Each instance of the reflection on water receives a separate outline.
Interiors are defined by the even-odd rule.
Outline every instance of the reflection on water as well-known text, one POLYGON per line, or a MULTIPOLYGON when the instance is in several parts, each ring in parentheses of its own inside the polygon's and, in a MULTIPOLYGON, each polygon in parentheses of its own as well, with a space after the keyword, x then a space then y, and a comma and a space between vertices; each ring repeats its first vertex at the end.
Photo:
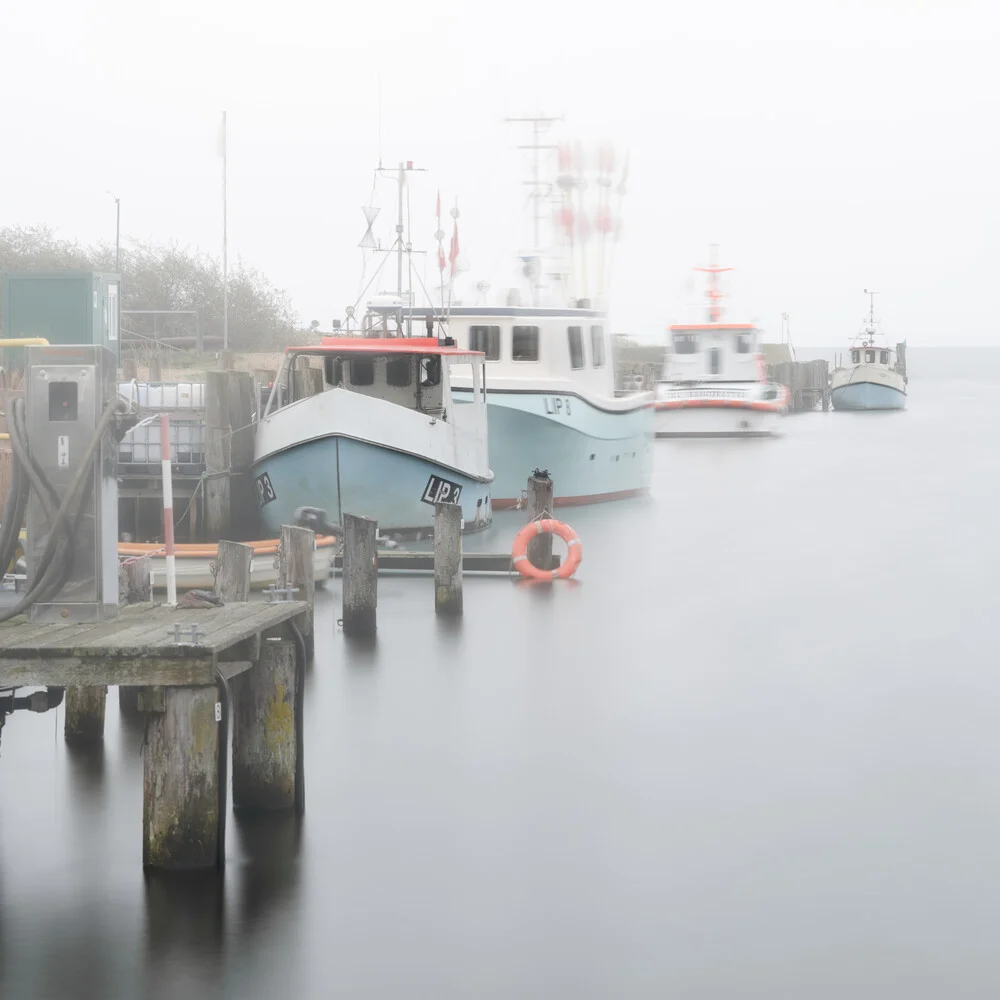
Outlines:
MULTIPOLYGON (((1000 804, 995 794, 999 679, 993 660, 1000 537, 993 528, 1000 492, 1000 410, 995 383, 912 381, 910 410, 874 421, 862 413, 788 417, 781 441, 659 442, 653 498, 566 512, 585 545, 580 579, 557 587, 468 577, 462 621, 436 620, 430 579, 382 578, 377 641, 349 644, 337 629, 339 583, 319 596, 316 659, 306 679, 306 814, 301 818, 230 814, 225 875, 144 876, 141 867, 142 730, 119 714, 111 691, 104 750, 71 752, 61 741, 62 717, 15 715, 4 729, 0 767, 0 997, 32 998, 513 997, 988 997, 1000 990, 995 944, 1000 804)), ((469 547, 506 549, 521 517, 513 513, 469 547)))

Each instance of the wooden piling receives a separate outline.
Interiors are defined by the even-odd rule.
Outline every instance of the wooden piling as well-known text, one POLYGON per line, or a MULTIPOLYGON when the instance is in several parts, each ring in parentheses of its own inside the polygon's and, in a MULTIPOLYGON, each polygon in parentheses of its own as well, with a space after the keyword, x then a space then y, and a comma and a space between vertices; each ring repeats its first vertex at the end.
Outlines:
POLYGON ((159 382, 162 378, 162 371, 160 359, 157 356, 150 359, 148 368, 149 370, 148 381, 153 382, 159 382))
POLYGON ((163 711, 147 715, 146 742, 144 752, 143 863, 145 868, 170 869, 214 868, 218 858, 220 829, 219 758, 219 724, 216 717, 217 690, 215 686, 164 688, 163 711))
POLYGON ((123 381, 128 382, 138 379, 138 369, 136 360, 133 358, 127 358, 122 360, 121 372, 123 381))
POLYGON ((314 624, 315 578, 314 574, 315 532, 307 528, 290 525, 282 525, 278 554, 277 581, 278 588, 297 588, 297 593, 291 596, 294 600, 307 601, 310 609, 308 615, 304 616, 300 626, 306 646, 307 656, 311 659, 314 649, 314 624))
POLYGON ((343 626, 345 634, 359 636, 374 636, 377 626, 376 618, 378 581, 376 536, 377 532, 377 522, 367 518, 345 513, 344 520, 345 534, 343 568, 343 626))
POLYGON ((218 549, 215 564, 215 585, 214 592, 227 603, 248 602, 250 594, 253 551, 251 546, 221 539, 218 544, 218 549))
MULTIPOLYGON (((536 471, 528 480, 527 493, 527 509, 529 522, 543 517, 551 517, 554 505, 554 484, 547 472, 536 471)), ((528 545, 527 554, 528 561, 540 569, 550 569, 552 560, 552 534, 544 533, 531 539, 528 545)))
POLYGON ((233 803, 236 808, 291 809, 296 805, 296 765, 299 748, 296 720, 298 682, 295 644, 291 641, 267 639, 261 645, 260 659, 254 668, 233 679, 233 740, 232 763, 233 803))
POLYGON ((229 537, 243 539, 259 537, 259 510, 256 491, 252 478, 256 426, 254 419, 256 409, 252 374, 244 371, 231 371, 227 373, 230 435, 230 526, 229 537))
POLYGON ((462 525, 462 510, 460 504, 437 502, 435 506, 434 549, 435 606, 436 613, 456 616, 460 616, 463 610, 462 547, 461 529, 462 525))
MULTIPOLYGON (((119 603, 123 605, 152 602, 151 570, 151 556, 144 556, 119 563, 119 603)), ((125 713, 135 713, 139 711, 138 696, 141 688, 136 686, 119 686, 119 711, 125 713)))
POLYGON ((107 688, 103 686, 87 686, 81 687, 71 686, 66 689, 64 732, 64 738, 67 743, 98 743, 103 740, 104 730, 107 688))
POLYGON ((204 493, 205 497, 205 529, 209 538, 220 538, 229 533, 231 482, 231 435, 228 374, 224 371, 208 371, 206 375, 206 477, 204 493))

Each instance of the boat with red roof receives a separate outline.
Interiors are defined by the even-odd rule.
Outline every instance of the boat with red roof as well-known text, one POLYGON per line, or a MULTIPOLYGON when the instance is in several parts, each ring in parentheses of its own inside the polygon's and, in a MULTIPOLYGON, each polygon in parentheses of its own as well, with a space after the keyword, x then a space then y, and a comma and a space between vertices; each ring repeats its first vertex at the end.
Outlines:
MULTIPOLYGON (((346 512, 376 519, 380 529, 403 535, 430 529, 437 500, 461 504, 466 531, 487 527, 492 521, 491 491, 493 479, 488 457, 484 354, 456 347, 451 339, 440 336, 401 336, 387 326, 365 330, 362 335, 323 337, 319 345, 289 347, 256 431, 254 477, 263 522, 276 533, 303 507, 319 507, 340 524, 346 512), (451 379, 460 371, 474 387, 473 397, 455 405, 451 379)), ((380 311, 386 315, 400 312, 392 304, 380 311)))

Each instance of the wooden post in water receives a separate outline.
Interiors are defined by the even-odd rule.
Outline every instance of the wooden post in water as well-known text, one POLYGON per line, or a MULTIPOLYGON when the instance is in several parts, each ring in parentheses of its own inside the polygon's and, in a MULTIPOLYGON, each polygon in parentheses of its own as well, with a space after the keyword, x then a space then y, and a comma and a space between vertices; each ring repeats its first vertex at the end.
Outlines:
POLYGON ((376 631, 377 587, 377 549, 376 544, 377 522, 367 518, 345 513, 344 520, 345 535, 342 580, 343 602, 343 626, 345 634, 359 636, 374 636, 376 631))
POLYGON ((297 588, 298 593, 291 595, 291 599, 308 602, 310 611, 302 619, 299 626, 306 644, 307 656, 311 659, 314 649, 314 613, 315 591, 314 558, 316 539, 315 532, 308 528, 290 525, 282 525, 279 545, 277 583, 278 588, 297 588))
POLYGON ((216 540, 229 533, 231 474, 231 439, 230 410, 228 394, 229 380, 226 371, 211 371, 206 374, 206 440, 205 527, 209 540, 216 540))
POLYGON ((214 592, 227 603, 239 603, 248 601, 250 596, 253 550, 251 546, 231 541, 221 540, 218 544, 217 556, 215 562, 215 585, 214 592))
POLYGON ((163 711, 148 713, 144 753, 143 864, 145 868, 170 869, 214 868, 218 859, 220 827, 219 723, 216 716, 218 693, 216 686, 164 687, 163 711))
MULTIPOLYGON (((554 483, 546 471, 536 470, 528 480, 527 495, 528 522, 545 517, 551 517, 554 505, 554 483)), ((527 550, 527 558, 530 563, 540 569, 550 569, 552 560, 552 534, 544 533, 530 539, 527 550)))
POLYGON ((149 371, 148 380, 151 382, 159 382, 162 378, 161 362, 159 357, 152 357, 149 362, 148 371, 149 371))
POLYGON ((122 364, 121 368, 123 381, 128 382, 138 379, 138 372, 137 363, 134 358, 127 358, 122 360, 122 364))
POLYGON ((71 686, 66 689, 64 736, 66 742, 71 744, 98 743, 103 741, 107 687, 103 686, 89 686, 81 687, 71 686))
MULTIPOLYGON (((120 605, 152 602, 151 571, 151 556, 144 556, 119 563, 119 595, 120 605)), ((138 711, 138 694, 141 688, 136 686, 119 686, 119 710, 124 713, 134 713, 138 711)))
POLYGON ((225 349, 220 351, 219 358, 220 368, 225 371, 231 371, 233 368, 235 353, 232 349, 225 349))
POLYGON ((255 407, 252 375, 248 372, 231 371, 227 373, 230 435, 230 481, 229 536, 239 538, 259 538, 259 509, 252 480, 252 472, 256 426, 254 422, 255 407))
POLYGON ((436 613, 457 616, 463 613, 462 558, 462 510, 460 504, 437 502, 435 506, 434 545, 435 607, 436 613))
POLYGON ((265 639, 261 645, 260 661, 250 670, 233 679, 233 711, 234 719, 232 765, 233 806, 264 809, 292 809, 296 804, 296 778, 297 756, 300 752, 296 720, 298 675, 295 643, 285 640, 265 639))

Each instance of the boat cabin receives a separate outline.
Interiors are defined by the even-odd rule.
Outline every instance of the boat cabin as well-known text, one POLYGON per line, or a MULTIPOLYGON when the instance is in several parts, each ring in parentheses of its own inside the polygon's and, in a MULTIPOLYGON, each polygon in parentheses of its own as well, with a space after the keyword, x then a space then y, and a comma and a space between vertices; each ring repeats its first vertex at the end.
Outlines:
POLYGON ((870 344, 852 347, 850 351, 850 365, 872 365, 890 369, 895 366, 894 351, 885 347, 870 344))
POLYGON ((667 362, 662 380, 671 382, 711 380, 726 381, 756 381, 760 380, 759 329, 751 324, 708 323, 671 326, 667 362))
POLYGON ((264 412, 265 417, 299 400, 336 389, 376 398, 447 421, 450 415, 452 369, 470 378, 477 399, 485 403, 484 360, 482 354, 463 350, 436 338, 397 337, 375 338, 343 336, 324 338, 319 346, 289 347, 264 412))
MULTIPOLYGON (((607 316, 603 311, 587 308, 556 308, 523 306, 491 307, 453 307, 448 314, 448 332, 457 345, 483 354, 491 385, 496 386, 511 382, 570 381, 596 395, 614 396, 614 376, 607 316)), ((414 313, 424 319, 425 313, 418 310, 414 313)))

